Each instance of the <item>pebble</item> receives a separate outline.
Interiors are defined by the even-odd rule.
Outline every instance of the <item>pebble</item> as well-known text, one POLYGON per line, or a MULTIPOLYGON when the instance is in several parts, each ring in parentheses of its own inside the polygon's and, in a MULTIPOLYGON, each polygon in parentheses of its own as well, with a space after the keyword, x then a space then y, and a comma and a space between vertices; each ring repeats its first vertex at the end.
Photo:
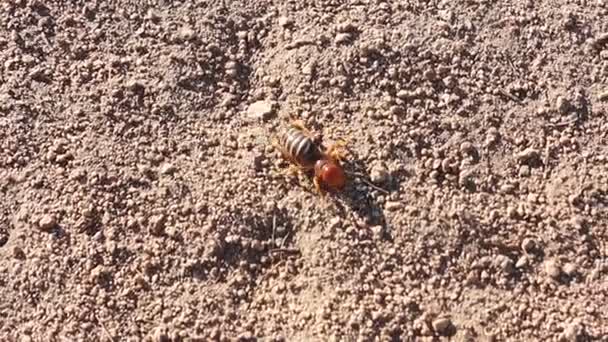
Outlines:
POLYGON ((562 271, 561 267, 557 261, 553 260, 549 260, 545 262, 544 267, 546 274, 552 278, 556 279, 560 276, 562 271))
POLYGON ((372 168, 370 172, 370 177, 372 182, 376 184, 384 183, 384 182, 388 181, 389 177, 389 174, 387 169, 386 166, 381 163, 376 163, 372 168))
POLYGON ((515 265, 515 267, 519 269, 522 268, 526 267, 528 264, 528 257, 524 255, 520 257, 515 265))
POLYGON ((254 152, 252 155, 252 165, 254 170, 260 172, 258 171, 262 171, 264 167, 264 162, 265 158, 264 155, 258 152, 254 152))
POLYGON ((382 239, 384 231, 383 227, 379 225, 371 227, 371 230, 373 234, 374 239, 378 239, 376 240, 382 239))
POLYGON ((305 75, 309 75, 309 76, 314 74, 316 66, 315 63, 312 62, 307 64, 302 67, 302 73, 305 75))
POLYGON ((187 41, 192 39, 195 38, 196 34, 195 31, 188 27, 182 27, 178 32, 178 38, 184 41, 187 41))
POLYGON ((17 246, 14 246, 12 251, 13 253, 13 257, 17 259, 25 259, 25 254, 21 247, 17 246))
POLYGON ((565 98, 562 96, 558 96, 556 100, 556 108, 559 112, 563 114, 567 114, 571 106, 570 102, 565 98))
POLYGON ((445 334, 449 328, 452 324, 451 320, 449 318, 443 317, 441 318, 435 319, 432 323, 433 330, 440 334, 445 334))
POLYGON ((265 248, 264 244, 262 244, 262 242, 258 240, 252 240, 250 245, 253 250, 260 252, 264 250, 265 248))
POLYGON ((341 227, 342 225, 342 221, 340 217, 336 216, 329 221, 328 229, 336 229, 341 227))
POLYGON ((345 23, 338 24, 336 28, 338 32, 352 32, 357 30, 357 27, 351 23, 349 22, 345 23))
POLYGON ((558 340, 561 342, 575 342, 580 340, 584 333, 584 329, 582 325, 577 322, 573 322, 566 327, 560 335, 558 340))
POLYGON ((165 216, 161 214, 161 215, 152 216, 149 220, 150 225, 149 228, 149 232, 154 235, 160 235, 164 232, 165 224, 165 216))
POLYGON ((524 177, 528 177, 531 175, 531 171, 530 166, 526 165, 521 165, 519 169, 519 176, 524 177))
POLYGON ((170 341, 170 339, 168 335, 168 332, 166 327, 161 326, 156 328, 149 334, 151 340, 155 342, 166 342, 170 341))
POLYGON ((530 238, 524 238, 524 239, 522 242, 521 247, 525 252, 530 253, 536 248, 536 244, 534 240, 530 238))
POLYGON ((402 202, 392 201, 388 201, 385 205, 385 209, 389 211, 397 211, 403 209, 404 206, 402 202))
POLYGON ((569 262, 570 263, 566 263, 563 267, 563 272, 567 275, 571 277, 578 273, 578 267, 575 263, 569 262))
POLYGON ((145 90, 145 85, 144 81, 136 79, 131 79, 133 80, 129 80, 126 84, 126 88, 134 92, 138 91, 145 90))
POLYGON ((475 150, 475 149, 472 143, 468 141, 465 141, 461 143, 460 148, 460 152, 463 154, 470 154, 474 152, 475 150))
POLYGON ((430 81, 434 80, 436 77, 436 75, 434 71, 435 70, 429 69, 425 71, 424 70, 423 77, 426 79, 430 81))
POLYGON ((94 283, 100 280, 101 277, 106 273, 107 273, 106 267, 102 265, 99 265, 97 266, 91 270, 89 277, 90 281, 94 283))
POLYGON ((173 164, 169 163, 165 163, 165 164, 161 166, 160 170, 162 174, 167 174, 165 175, 172 174, 176 171, 176 167, 173 164))
POLYGON ((93 236, 93 240, 98 241, 98 242, 102 240, 103 238, 103 232, 101 231, 97 231, 93 236))
POLYGON ((608 101, 608 90, 606 90, 604 91, 598 95, 598 99, 601 101, 608 101))
POLYGON ((289 26, 293 24, 293 20, 292 19, 285 16, 281 16, 283 17, 279 17, 278 22, 279 25, 284 28, 289 26))
POLYGON ((494 263, 497 267, 501 269, 505 274, 512 274, 514 271, 514 264, 512 260, 508 257, 504 255, 497 255, 495 258, 494 263))
POLYGON ((515 189, 515 186, 511 184, 502 184, 500 188, 500 193, 505 194, 512 194, 515 189))
POLYGON ((334 42, 337 44, 342 44, 346 43, 350 41, 352 37, 350 33, 338 33, 335 37, 334 42))
POLYGON ((248 108, 247 113, 250 118, 255 119, 268 119, 273 113, 272 104, 266 101, 258 101, 251 104, 248 108))
POLYGON ((39 227, 43 230, 47 231, 53 229, 56 225, 57 223, 55 219, 52 215, 44 215, 39 221, 39 227))
POLYGON ((521 162, 527 162, 532 161, 539 158, 540 157, 540 153, 537 149, 531 148, 527 148, 516 155, 517 159, 521 162))
POLYGON ((409 92, 405 90, 401 90, 397 92, 396 95, 399 99, 405 100, 405 99, 409 98, 409 92))

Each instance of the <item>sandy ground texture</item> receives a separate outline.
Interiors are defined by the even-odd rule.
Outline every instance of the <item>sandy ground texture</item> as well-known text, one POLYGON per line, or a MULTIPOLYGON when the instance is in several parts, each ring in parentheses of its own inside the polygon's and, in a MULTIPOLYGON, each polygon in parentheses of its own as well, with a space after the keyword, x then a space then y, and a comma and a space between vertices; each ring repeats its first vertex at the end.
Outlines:
POLYGON ((10 341, 608 341, 608 4, 605 0, 571 1, 438 1, 322 0, 300 1, 86 1, 5 0, 0 3, 0 340, 10 341), (320 199, 307 176, 286 174, 287 165, 270 143, 270 137, 293 118, 299 118, 326 143, 349 138, 348 185, 345 191, 320 199))

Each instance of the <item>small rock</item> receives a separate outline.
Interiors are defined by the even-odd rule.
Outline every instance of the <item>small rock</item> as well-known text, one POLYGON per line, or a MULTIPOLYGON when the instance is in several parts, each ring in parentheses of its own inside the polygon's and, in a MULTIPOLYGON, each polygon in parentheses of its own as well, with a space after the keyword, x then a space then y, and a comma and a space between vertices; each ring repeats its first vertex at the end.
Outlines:
POLYGON ((392 201, 388 201, 385 205, 386 210, 391 211, 396 211, 402 209, 404 206, 402 202, 392 201))
POLYGON ((408 91, 404 90, 401 90, 397 92, 396 95, 398 98, 403 100, 408 99, 410 95, 408 91))
POLYGON ((104 275, 108 273, 106 267, 102 265, 97 266, 91 270, 89 277, 90 282, 94 283, 100 281, 104 275))
POLYGON ((514 192, 515 188, 515 186, 511 184, 502 184, 500 188, 500 193, 505 194, 511 194, 514 192))
POLYGON ((160 17, 158 13, 153 9, 148 9, 144 18, 147 20, 153 21, 154 22, 158 22, 160 19, 160 17))
POLYGON ((161 215, 152 216, 149 220, 149 232, 154 235, 160 235, 164 232, 165 224, 165 216, 161 214, 161 215))
POLYGON ((232 69, 237 70, 239 67, 239 63, 236 61, 228 61, 225 65, 225 69, 229 70, 232 69))
POLYGON ((57 224, 56 219, 51 215, 44 215, 39 221, 39 226, 42 230, 47 231, 48 231, 54 228, 57 224))
POLYGON ((145 90, 145 85, 143 81, 142 80, 132 79, 134 80, 129 80, 126 85, 126 88, 134 92, 145 90))
POLYGON ((345 23, 343 23, 339 24, 336 28, 338 32, 352 32, 357 30, 357 27, 351 23, 349 22, 345 23))
POLYGON ((389 113, 394 116, 402 115, 404 112, 403 108, 401 106, 395 105, 391 105, 389 109, 389 113))
POLYGON ((307 63, 307 64, 303 66, 302 71, 303 74, 309 76, 314 74, 316 66, 315 63, 310 62, 312 63, 307 63))
POLYGON ((530 253, 536 248, 536 244, 534 240, 530 238, 524 238, 524 239, 522 242, 521 247, 525 252, 530 253))
POLYGON ((161 166, 160 171, 161 173, 166 175, 171 174, 172 174, 176 171, 176 167, 173 164, 169 163, 165 163, 165 164, 161 166))
POLYGON ((337 44, 343 44, 347 43, 352 39, 352 35, 349 33, 338 33, 335 37, 334 42, 337 44))
POLYGON ((525 256, 520 257, 515 265, 516 268, 520 269, 526 267, 528 264, 528 257, 524 255, 525 256))
POLYGON ((508 257, 504 255, 497 255, 494 260, 494 264, 506 274, 512 274, 514 271, 514 265, 512 260, 508 257))
POLYGON ((98 242, 102 240, 103 240, 103 236, 104 236, 102 231, 97 231, 93 236, 93 240, 98 241, 98 242))
POLYGON ((528 162, 536 160, 540 157, 540 152, 536 149, 532 148, 528 148, 523 151, 519 153, 516 155, 517 159, 521 162, 528 162))
POLYGON ((17 246, 14 246, 12 251, 13 253, 13 257, 17 259, 25 259, 25 254, 21 247, 17 246))
POLYGON ((330 230, 338 228, 342 226, 342 221, 340 217, 336 216, 330 220, 328 227, 330 230))
POLYGON ((376 163, 372 168, 370 172, 370 177, 372 182, 376 184, 384 183, 384 182, 388 181, 390 176, 386 167, 383 163, 376 163))
POLYGON ((460 152, 463 154, 470 154, 474 152, 475 150, 475 149, 472 143, 468 141, 465 141, 461 143, 460 148, 460 152))
POLYGON ((278 24, 282 27, 284 28, 292 25, 293 24, 293 20, 292 19, 285 16, 283 16, 278 18, 278 24))
POLYGON ((524 177, 529 177, 531 173, 531 170, 529 165, 521 165, 519 169, 519 176, 524 177))
POLYGON ((188 41, 193 39, 197 36, 196 35, 195 31, 188 27, 182 27, 178 32, 178 38, 183 41, 188 41))
POLYGON ((428 80, 431 81, 435 79, 436 77, 435 71, 432 69, 428 69, 423 73, 423 77, 428 80))
POLYGON ((566 275, 571 277, 577 274, 578 272, 578 267, 575 263, 569 262, 570 263, 566 263, 563 267, 563 271, 566 275))
POLYGON ((549 260, 545 262, 544 267, 546 274, 552 278, 557 279, 561 275, 562 271, 561 267, 557 261, 555 260, 549 260))
POLYGON ((268 119, 273 113, 273 109, 272 104, 266 101, 258 101, 251 104, 248 108, 247 113, 250 118, 255 119, 268 119))
POLYGON ((432 324, 433 330, 437 332, 438 333, 443 335, 447 333, 449 328, 453 325, 450 319, 446 317, 442 317, 433 321, 432 324))
POLYGON ((258 240, 252 240, 251 243, 251 248, 256 251, 261 252, 265 249, 264 243, 263 245, 262 242, 258 240))
POLYGON ((249 331, 245 331, 237 336, 237 340, 242 341, 246 341, 254 339, 254 335, 250 332, 249 331))
POLYGON ((225 107, 229 107, 234 104, 234 103, 237 99, 237 97, 236 96, 232 94, 229 94, 224 97, 224 99, 220 102, 220 106, 225 107))
POLYGON ((577 322, 573 322, 566 327, 560 335, 559 337, 559 341, 562 342, 576 342, 581 340, 584 334, 584 328, 581 324, 577 322))
POLYGON ((252 155, 252 165, 254 169, 254 170, 258 172, 263 170, 265 157, 264 156, 263 154, 254 152, 252 155))
POLYGON ((381 239, 382 239, 384 232, 384 228, 380 225, 375 226, 371 227, 371 230, 373 234, 374 239, 380 240, 381 239))
POLYGON ((608 90, 606 90, 604 91, 598 95, 598 99, 601 101, 608 101, 608 90))
POLYGON ((571 105, 569 101, 565 98, 561 96, 558 96, 556 100, 556 108, 559 112, 563 114, 567 114, 571 107, 571 105))
POLYGON ((152 342, 171 342, 171 338, 169 336, 167 327, 161 326, 156 328, 151 332, 149 334, 146 340, 152 342))

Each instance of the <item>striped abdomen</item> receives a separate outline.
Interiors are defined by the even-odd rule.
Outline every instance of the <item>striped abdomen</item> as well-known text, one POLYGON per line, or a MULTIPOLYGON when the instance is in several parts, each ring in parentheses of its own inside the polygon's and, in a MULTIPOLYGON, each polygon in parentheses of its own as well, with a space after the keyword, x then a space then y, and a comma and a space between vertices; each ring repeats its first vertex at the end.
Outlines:
POLYGON ((296 128, 290 128, 284 135, 281 142, 286 153, 288 153, 291 158, 303 167, 314 167, 314 163, 320 158, 320 153, 317 147, 312 140, 301 131, 296 128))

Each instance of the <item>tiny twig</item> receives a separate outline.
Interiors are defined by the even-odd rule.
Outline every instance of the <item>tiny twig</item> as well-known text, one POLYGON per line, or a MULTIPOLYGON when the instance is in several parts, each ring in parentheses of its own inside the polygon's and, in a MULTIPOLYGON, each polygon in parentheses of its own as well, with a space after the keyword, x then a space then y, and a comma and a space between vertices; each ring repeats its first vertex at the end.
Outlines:
POLYGON ((270 250, 270 253, 274 253, 272 254, 279 253, 296 254, 300 254, 300 252, 298 249, 292 248, 278 248, 276 249, 270 250))
POLYGON ((111 342, 115 342, 115 340, 111 333, 109 331, 106 327, 102 320, 101 321, 97 315, 95 315, 95 317, 98 322, 101 326, 103 331, 104 331, 107 336, 107 337, 111 342))
POLYGON ((578 121, 578 118, 576 118, 564 122, 554 123, 556 124, 550 123, 549 123, 544 126, 549 127, 562 127, 567 126, 578 121))
POLYGON ((506 91, 502 89, 499 89, 499 93, 504 96, 518 103, 519 103, 523 102, 518 98, 512 94, 511 94, 506 91))
POLYGON ((279 248, 283 248, 285 242, 289 236, 290 234, 290 232, 287 232, 287 233, 284 238, 283 238, 279 247, 279 248))
POLYGON ((272 243, 275 244, 276 242, 275 238, 276 226, 276 215, 273 214, 273 222, 272 239, 272 243))
POLYGON ((387 194, 391 193, 389 191, 375 185, 370 181, 367 180, 365 175, 361 173, 355 172, 346 172, 347 174, 359 177, 365 183, 371 187, 386 194, 387 194))

